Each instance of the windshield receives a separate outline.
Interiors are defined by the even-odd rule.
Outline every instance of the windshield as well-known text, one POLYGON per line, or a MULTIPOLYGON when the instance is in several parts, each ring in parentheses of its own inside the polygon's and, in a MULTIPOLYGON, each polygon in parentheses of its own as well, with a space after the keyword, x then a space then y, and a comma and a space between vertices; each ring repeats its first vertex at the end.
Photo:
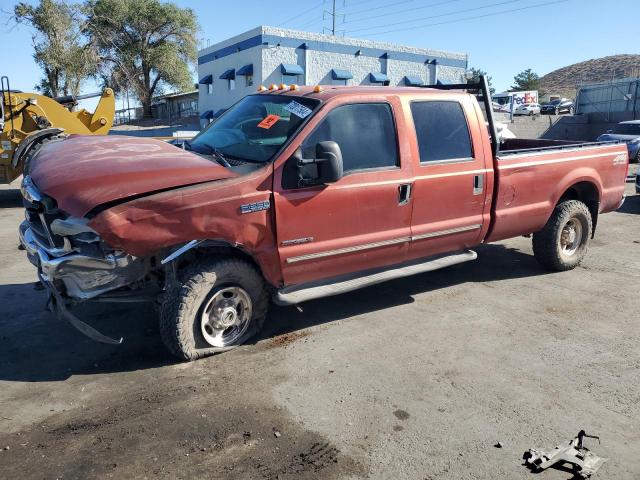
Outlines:
POLYGON ((618 124, 613 128, 613 133, 617 134, 628 135, 640 135, 640 124, 618 124))
POLYGON ((318 105, 319 101, 307 98, 260 94, 247 96, 232 107, 193 139, 189 145, 190 149, 199 153, 221 155, 228 159, 262 163, 270 160, 274 156, 318 105))

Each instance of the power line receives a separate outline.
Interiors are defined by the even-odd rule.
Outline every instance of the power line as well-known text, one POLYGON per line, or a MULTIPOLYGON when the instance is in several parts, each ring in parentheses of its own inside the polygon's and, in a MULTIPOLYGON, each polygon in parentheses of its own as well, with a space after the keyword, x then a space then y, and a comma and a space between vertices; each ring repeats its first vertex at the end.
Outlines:
MULTIPOLYGON (((396 2, 376 7, 360 10, 353 12, 348 12, 347 10, 343 10, 349 15, 356 15, 362 13, 366 13, 377 10, 383 9, 390 8, 397 5, 409 3, 412 3, 416 0, 402 0, 396 2)), ((350 22, 358 21, 359 20, 354 20, 350 22)), ((346 21, 343 23, 351 23, 346 21)), ((459 0, 453 0, 456 1, 461 1, 459 0)))
POLYGON ((392 26, 400 25, 410 23, 437 18, 475 11, 488 8, 523 1, 521 0, 506 0, 501 2, 500 2, 473 8, 469 8, 451 12, 408 20, 391 23, 387 23, 383 25, 372 26, 370 27, 365 27, 353 30, 350 32, 357 32, 392 26))
MULTIPOLYGON (((386 15, 396 15, 417 10, 439 6, 457 2, 462 0, 445 0, 438 2, 429 4, 418 7, 411 8, 400 10, 396 12, 389 13, 386 15)), ((369 16, 346 21, 343 23, 353 23, 378 18, 378 15, 369 16)), ((369 9, 367 10, 363 10, 360 12, 369 12, 376 9, 369 9)), ((405 2, 398 2, 401 3, 407 3, 405 2)), ((383 6, 378 8, 384 8, 383 6)))
POLYGON ((297 26, 296 28, 300 30, 302 30, 307 27, 311 25, 313 25, 323 21, 323 19, 321 18, 315 18, 311 20, 307 22, 306 22, 302 25, 297 26))
POLYGON ((555 1, 549 2, 513 9, 490 13, 441 22, 420 25, 418 26, 407 27, 399 29, 375 32, 367 34, 359 35, 365 37, 379 35, 389 33, 393 33, 401 31, 412 30, 431 26, 435 26, 482 18, 498 15, 520 11, 539 7, 552 5, 566 2, 570 0, 557 0, 555 1))
POLYGON ((317 9, 318 7, 323 6, 325 2, 324 3, 324 0, 317 4, 316 4, 312 7, 278 24, 278 26, 282 26, 288 23, 305 15, 313 10, 317 9))

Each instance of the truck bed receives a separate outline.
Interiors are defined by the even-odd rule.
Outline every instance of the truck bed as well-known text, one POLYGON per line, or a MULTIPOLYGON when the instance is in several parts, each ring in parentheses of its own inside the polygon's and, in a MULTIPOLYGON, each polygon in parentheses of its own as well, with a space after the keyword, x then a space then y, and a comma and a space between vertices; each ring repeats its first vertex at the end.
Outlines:
POLYGON ((626 144, 603 142, 599 143, 520 139, 506 139, 501 145, 494 162, 495 186, 493 204, 492 227, 485 241, 490 242, 535 232, 543 228, 560 198, 577 198, 585 193, 591 200, 590 208, 594 217, 601 213, 618 209, 624 194, 624 184, 628 163, 626 144))
POLYGON ((512 138, 508 139, 503 139, 500 143, 499 155, 503 157, 512 154, 516 154, 528 152, 545 152, 549 150, 554 150, 572 148, 589 148, 598 145, 611 144, 615 142, 594 142, 574 141, 558 140, 536 139, 512 138))

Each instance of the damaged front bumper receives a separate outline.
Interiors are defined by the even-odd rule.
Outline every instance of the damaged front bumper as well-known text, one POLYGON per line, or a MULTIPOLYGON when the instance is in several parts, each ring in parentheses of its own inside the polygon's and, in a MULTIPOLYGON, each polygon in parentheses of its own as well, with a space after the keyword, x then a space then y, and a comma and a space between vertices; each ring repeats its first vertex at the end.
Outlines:
POLYGON ((40 244, 26 221, 21 224, 19 229, 20 241, 27 253, 29 261, 38 268, 39 275, 44 282, 56 288, 58 281, 62 282, 64 289, 63 293, 69 298, 82 301, 91 299, 105 293, 130 284, 142 278, 147 273, 147 264, 141 259, 122 252, 115 252, 102 256, 79 253, 74 251, 66 252, 40 244))

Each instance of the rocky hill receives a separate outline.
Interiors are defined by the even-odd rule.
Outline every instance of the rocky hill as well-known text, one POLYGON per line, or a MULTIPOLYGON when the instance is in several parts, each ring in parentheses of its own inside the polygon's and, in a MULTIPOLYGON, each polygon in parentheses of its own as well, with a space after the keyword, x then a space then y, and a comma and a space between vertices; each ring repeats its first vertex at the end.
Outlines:
POLYGON ((622 54, 593 59, 578 63, 552 71, 541 78, 541 86, 540 90, 548 94, 574 98, 576 91, 576 85, 603 82, 618 78, 633 77, 640 76, 640 55, 622 54))

